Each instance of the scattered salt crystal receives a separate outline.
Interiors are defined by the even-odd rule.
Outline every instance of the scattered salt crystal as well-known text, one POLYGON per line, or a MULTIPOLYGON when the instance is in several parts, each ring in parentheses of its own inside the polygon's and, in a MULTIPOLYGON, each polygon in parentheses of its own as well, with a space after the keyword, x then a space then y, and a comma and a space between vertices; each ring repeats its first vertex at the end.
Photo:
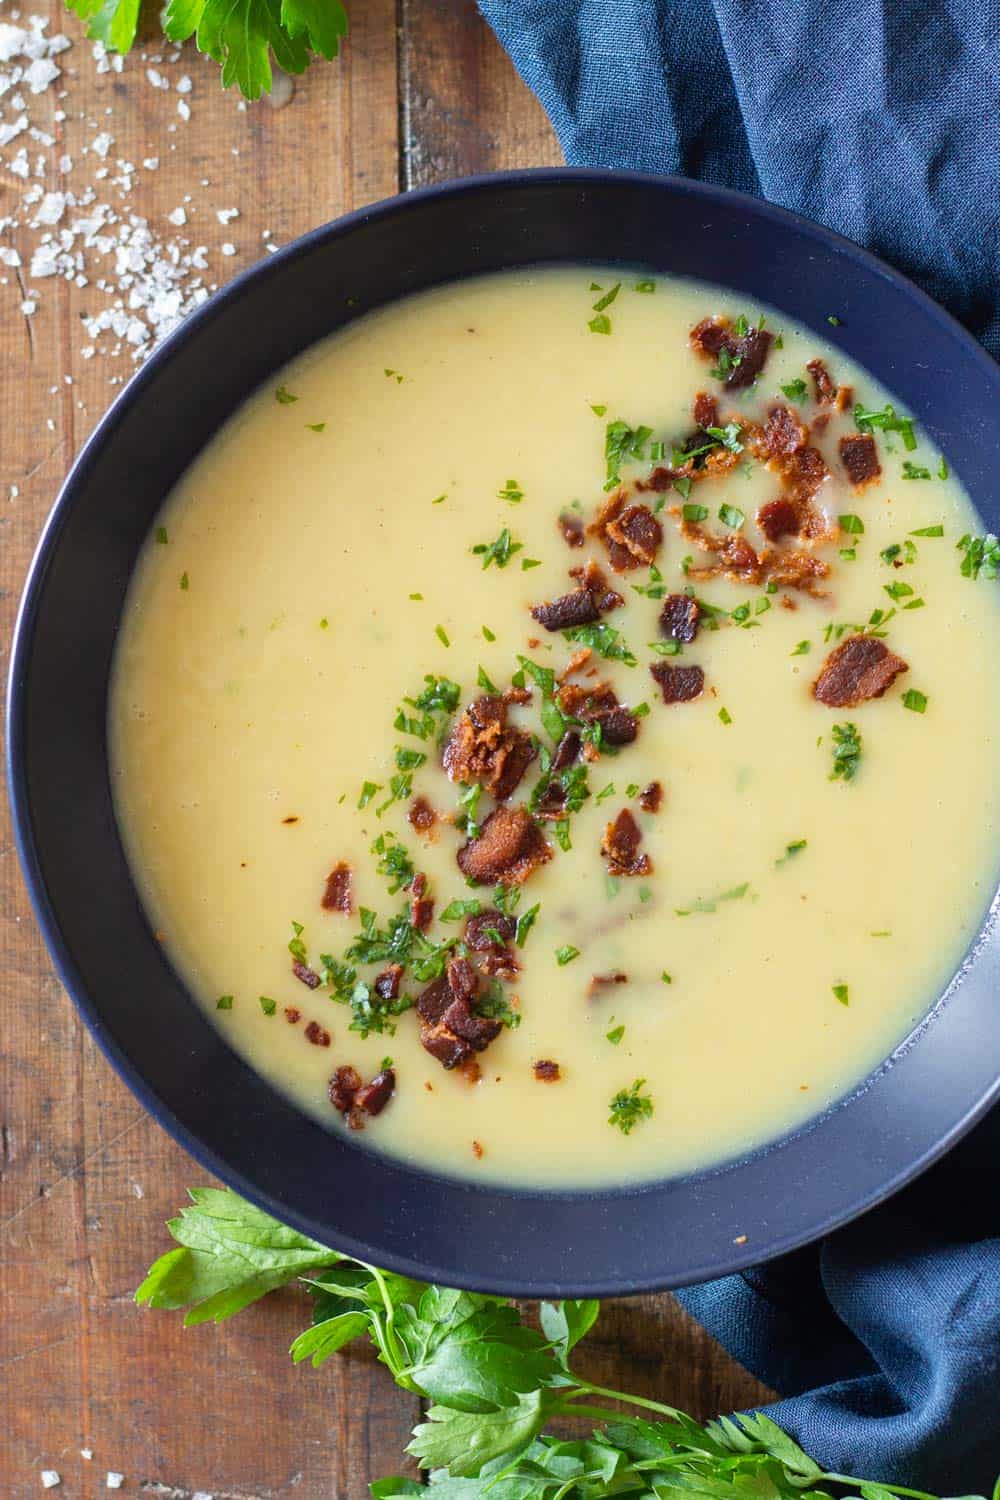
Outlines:
POLYGON ((191 78, 184 73, 178 80, 175 86, 178 94, 187 94, 191 92, 193 87, 191 78))
POLYGON ((11 122, 0 124, 0 148, 7 145, 27 129, 29 124, 27 116, 23 114, 11 122))
POLYGON ((8 247, 0 247, 0 263, 4 264, 12 268, 18 268, 21 264, 21 258, 19 254, 15 249, 8 247))
POLYGON ((147 157, 149 158, 144 158, 142 164, 145 169, 150 171, 157 170, 159 166, 159 157, 147 157))
POLYGON ((42 244, 33 253, 29 273, 32 279, 39 279, 57 274, 60 269, 55 246, 48 244, 42 244))
POLYGON ((48 58, 38 58, 25 70, 23 80, 32 94, 37 95, 43 93, 55 79, 59 77, 61 72, 60 68, 48 58))
POLYGON ((124 1475, 114 1471, 108 1471, 106 1477, 106 1488, 114 1490, 120 1489, 124 1482, 124 1475))
POLYGON ((9 494, 11 501, 19 497, 20 491, 18 484, 11 484, 9 487, 9 494))
POLYGON ((230 257, 235 256, 237 252, 235 245, 229 242, 226 242, 221 245, 221 252, 223 256, 230 257))
POLYGON ((41 1481, 43 1488, 48 1489, 58 1486, 61 1482, 59 1473, 53 1470, 43 1470, 41 1473, 41 1481))
POLYGON ((177 100, 177 114, 185 121, 190 120, 191 114, 190 107, 182 97, 177 100))
POLYGON ((26 316, 31 316, 37 311, 37 302, 30 299, 26 299, 20 303, 20 311, 26 316))
POLYGON ((178 206, 171 211, 166 216, 169 222, 175 226, 180 227, 184 226, 187 221, 187 215, 186 211, 182 206, 178 206))
POLYGON ((233 207, 231 208, 217 210, 216 215, 217 219, 220 224, 225 225, 234 219, 239 218, 239 212, 238 208, 233 207))
POLYGON ((39 224, 55 225, 62 219, 66 206, 66 195, 61 192, 48 192, 44 196, 38 209, 36 219, 39 224))
POLYGON ((90 144, 90 149, 97 155, 102 158, 106 158, 110 149, 114 142, 113 136, 107 132, 102 132, 96 136, 90 144))
POLYGON ((146 69, 146 76, 148 81, 153 88, 166 90, 169 89, 169 80, 164 77, 157 69, 150 67, 146 69))

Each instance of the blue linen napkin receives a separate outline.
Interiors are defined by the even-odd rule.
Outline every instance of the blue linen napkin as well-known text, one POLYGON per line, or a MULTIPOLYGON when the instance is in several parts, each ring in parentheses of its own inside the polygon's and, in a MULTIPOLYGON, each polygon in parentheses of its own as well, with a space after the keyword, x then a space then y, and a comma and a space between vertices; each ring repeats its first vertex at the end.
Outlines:
MULTIPOLYGON (((920 282, 1000 358, 1000 0, 732 0, 479 0, 481 10, 553 121, 569 163, 678 173, 753 193, 819 221, 875 251, 920 282)), ((680 1293, 681 1300, 736 1357, 785 1396, 769 1412, 829 1469, 949 1492, 989 1491, 1000 1468, 1000 1117, 996 1113, 940 1165, 896 1198, 818 1245, 760 1269, 680 1293)))

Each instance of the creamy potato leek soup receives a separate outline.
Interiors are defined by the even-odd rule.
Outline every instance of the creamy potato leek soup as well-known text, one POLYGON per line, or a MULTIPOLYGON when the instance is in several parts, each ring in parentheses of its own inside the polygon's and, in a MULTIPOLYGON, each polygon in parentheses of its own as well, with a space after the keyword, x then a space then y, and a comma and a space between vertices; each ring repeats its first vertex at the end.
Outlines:
POLYGON ((527 1184, 601 1184, 683 1172, 744 1152, 814 1117, 879 1066, 933 1003, 981 921, 994 887, 998 804, 998 617, 995 549, 941 456, 893 398, 825 342, 772 311, 715 288, 602 268, 515 273, 448 286, 368 316, 304 354, 246 403, 179 482, 151 532, 126 604, 111 698, 112 769, 121 829, 150 919, 178 971, 234 1048, 317 1119, 361 1143, 449 1173, 527 1184))

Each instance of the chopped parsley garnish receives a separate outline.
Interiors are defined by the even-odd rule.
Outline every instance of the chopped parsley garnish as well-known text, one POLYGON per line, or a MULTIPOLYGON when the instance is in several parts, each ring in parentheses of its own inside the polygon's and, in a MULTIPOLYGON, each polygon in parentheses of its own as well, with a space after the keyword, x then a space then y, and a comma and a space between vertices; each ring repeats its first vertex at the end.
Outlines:
POLYGON ((625 1033, 625 1024, 620 1024, 614 1027, 606 1033, 606 1040, 610 1043, 615 1046, 619 1045, 625 1033))
POLYGON ((732 717, 727 709, 724 706, 719 709, 718 717, 724 725, 730 725, 733 721, 732 717))
POLYGON ((441 505, 447 498, 446 493, 443 493, 433 499, 431 503, 434 505, 441 505))
POLYGON ((673 983, 673 978, 665 969, 661 974, 661 981, 666 984, 669 985, 673 983))
POLYGON ((607 408, 606 404, 591 404, 590 407, 591 411, 598 417, 602 417, 606 414, 607 408))
POLYGON ((915 464, 909 460, 903 462, 902 471, 902 478, 909 480, 928 480, 932 477, 929 469, 923 466, 915 464))
POLYGON ((902 436, 904 447, 907 451, 913 451, 917 447, 912 418, 899 416, 891 404, 887 404, 882 411, 867 409, 859 403, 854 407, 854 419, 856 428, 863 433, 870 433, 876 429, 886 432, 897 432, 902 436))
POLYGON ((855 724, 849 722, 833 726, 832 732, 834 743, 833 767, 830 774, 830 779, 853 780, 858 771, 862 752, 862 743, 860 734, 855 724))
POLYGON ((644 459, 646 446, 652 435, 652 429, 646 426, 633 427, 621 420, 616 420, 606 425, 605 440, 606 479, 605 489, 613 489, 619 482, 619 469, 622 464, 628 462, 640 462, 644 459))
POLYGON ((264 996, 259 996, 259 1001, 260 1007, 264 1015, 269 1016, 274 1015, 277 1007, 276 1001, 272 998, 264 996))
POLYGON ((406 747, 398 746, 395 751, 395 762, 398 769, 402 771, 411 771, 417 769, 425 763, 427 758, 424 752, 406 747))
POLYGON ((326 424, 325 420, 317 423, 309 423, 305 424, 308 430, 317 433, 321 433, 325 430, 326 424))
POLYGON ((663 581, 663 574, 654 564, 650 565, 649 583, 645 585, 632 585, 633 591, 640 595, 654 599, 663 598, 666 592, 666 586, 663 581))
POLYGON ((732 529, 739 529, 745 524, 746 516, 742 510, 729 504, 722 504, 719 509, 718 518, 723 524, 732 529))
POLYGON ((739 424, 735 422, 730 422, 724 427, 711 426, 703 429, 708 435, 714 438, 716 442, 732 453, 737 454, 743 451, 744 445, 741 439, 742 430, 739 424))
POLYGON ((595 796, 595 805, 602 802, 615 794, 615 785, 613 782, 608 784, 595 796))
POLYGON ((456 821, 460 824, 468 839, 473 839, 479 836, 478 810, 483 788, 477 783, 467 785, 463 783, 459 794, 460 816, 456 821))
POLYGON ((942 454, 937 472, 940 479, 945 480, 949 477, 949 467, 946 458, 942 454))
POLYGON ((233 1001, 234 997, 231 995, 221 995, 216 1002, 216 1008, 219 1010, 231 1010, 233 1007, 233 1001))
POLYGON ((622 638, 620 631, 604 622, 597 622, 573 627, 563 632, 564 638, 595 650, 605 659, 622 661, 626 665, 634 667, 637 663, 637 658, 622 638))
POLYGON ((520 503, 524 497, 524 493, 520 488, 516 479, 509 478, 502 489, 497 492, 497 497, 510 503, 515 504, 520 503))
POLYGON ((682 643, 670 639, 647 642, 647 648, 651 650, 656 654, 664 656, 673 656, 681 654, 683 650, 682 643))
POLYGON ((832 986, 832 993, 839 1003, 845 1007, 849 1006, 849 988, 847 984, 840 983, 832 986))
POLYGON ((278 403, 284 405, 288 405, 297 402, 299 398, 288 390, 284 385, 280 385, 275 392, 275 398, 278 403))
POLYGON ((638 1078, 629 1087, 618 1092, 610 1102, 609 1125, 616 1126, 626 1137, 644 1119, 650 1118, 653 1113, 653 1102, 650 1096, 642 1094, 646 1079, 638 1078))
POLYGON ((904 708, 923 714, 926 710, 928 699, 926 695, 917 689, 909 689, 903 695, 902 701, 904 708))
POLYGON ((838 522, 842 530, 848 534, 859 535, 864 534, 865 529, 863 521, 858 515, 851 513, 847 513, 838 516, 838 522))
POLYGON ((538 917, 540 909, 540 902, 519 915, 516 920, 515 943, 518 948, 524 948, 528 936, 538 917))
POLYGON ((181 576, 179 582, 179 586, 182 591, 189 591, 189 579, 188 574, 185 570, 181 576))
POLYGON ((384 377, 396 379, 397 384, 402 383, 404 377, 401 373, 389 367, 384 367, 384 377))
POLYGON ((640 788, 638 784, 633 782, 628 784, 626 787, 626 796, 632 798, 638 795, 640 788))
POLYGON ((785 864, 807 847, 807 839, 799 839, 786 845, 785 852, 775 860, 775 865, 779 867, 785 864))
POLYGON ((911 565, 917 558, 917 550, 912 540, 908 537, 904 542, 891 544, 880 552, 880 558, 885 564, 895 566, 911 565))
POLYGON ((800 377, 794 379, 786 384, 781 384, 780 388, 786 397, 791 400, 801 400, 806 395, 807 387, 805 380, 800 377))
POLYGON ((565 945, 556 950, 555 955, 557 963, 560 967, 565 966, 579 956, 580 950, 572 945, 565 945))
POLYGON ((489 694, 497 694, 498 690, 496 686, 489 677, 484 668, 480 665, 478 669, 477 678, 477 685, 481 687, 489 694))
POLYGON ((516 1029, 520 1026, 522 1017, 519 1011, 515 1010, 498 981, 494 979, 489 984, 486 990, 473 1001, 473 1009, 477 1015, 490 1019, 500 1020, 508 1029, 516 1029))
POLYGON ((488 569, 494 562, 499 569, 505 568, 515 554, 523 549, 523 544, 513 541, 509 529, 504 527, 494 541, 488 544, 482 543, 474 545, 471 550, 474 555, 482 556, 483 560, 482 564, 483 570, 488 569))
POLYGON ((811 649, 811 644, 809 640, 803 640, 797 643, 790 655, 794 656, 808 654, 811 649))
POLYGON ((614 302, 618 295, 621 289, 621 282, 616 284, 593 304, 593 310, 596 312, 602 312, 614 302))
POLYGON ((698 523, 707 519, 708 513, 708 508, 703 505, 695 503, 685 503, 682 507, 682 516, 685 521, 698 523))
POLYGON ((937 524, 915 530, 910 533, 911 536, 931 538, 939 538, 944 536, 944 528, 942 524, 937 524))
POLYGON ((450 640, 443 626, 439 624, 435 628, 435 634, 445 647, 450 647, 450 640))
POLYGON ((749 882, 744 882, 739 885, 724 891, 712 898, 697 898, 688 908, 675 908, 675 914, 682 917, 695 913, 714 913, 719 903, 741 899, 746 896, 750 889, 749 882))
POLYGON ((521 562, 522 571, 526 571, 532 569, 541 565, 541 559, 524 558, 521 562))
POLYGON ((494 632, 490 628, 485 625, 481 626, 484 639, 488 642, 495 642, 497 638, 494 632))
POLYGON ((656 282, 652 279, 645 279, 636 282, 634 285, 634 291, 641 294, 649 294, 654 292, 656 287, 656 282))
POLYGON ((494 887, 493 896, 493 905, 504 915, 513 916, 522 897, 522 889, 519 885, 507 886, 499 884, 494 887))
POLYGON ((988 580, 995 580, 1000 574, 1000 542, 994 534, 989 533, 982 537, 978 537, 967 534, 961 538, 957 544, 957 549, 964 553, 961 569, 962 575, 977 580, 981 575, 988 580))
POLYGON ((440 921, 445 922, 457 922, 468 916, 478 915, 481 909, 481 902, 477 899, 471 898, 467 900, 456 899, 451 901, 443 910, 440 915, 440 921))
POLYGON ((826 322, 832 326, 836 327, 841 326, 842 320, 836 315, 831 314, 827 316, 826 322))
POLYGON ((412 859, 403 845, 391 832, 383 832, 371 844, 371 852, 377 856, 377 873, 388 881, 388 892, 391 896, 401 889, 409 889, 415 878, 415 869, 412 859))
POLYGON ((168 533, 166 528, 162 526, 157 526, 155 536, 157 544, 168 545, 168 533))
POLYGON ((367 807, 377 793, 382 789, 382 785, 366 780, 362 786, 357 806, 359 811, 367 807))
POLYGON ((329 627, 329 621, 327 617, 322 617, 319 622, 319 628, 322 630, 327 630, 329 627))
POLYGON ((897 601, 912 596, 914 591, 911 585, 901 580, 897 580, 892 583, 887 585, 883 585, 884 590, 892 599, 897 601))
POLYGON ((719 349, 717 364, 709 369, 709 373, 711 377, 720 381, 725 381, 730 375, 742 362, 743 356, 739 354, 733 355, 725 345, 719 349))
POLYGON ((598 313, 589 321, 587 326, 592 333, 604 335, 610 335, 611 331, 611 319, 604 313, 598 313))

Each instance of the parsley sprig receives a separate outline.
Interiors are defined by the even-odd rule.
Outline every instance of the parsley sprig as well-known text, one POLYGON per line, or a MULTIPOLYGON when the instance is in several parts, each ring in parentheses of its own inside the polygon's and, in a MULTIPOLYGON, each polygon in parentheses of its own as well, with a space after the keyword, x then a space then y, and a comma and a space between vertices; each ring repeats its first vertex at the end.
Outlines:
MULTIPOLYGON (((430 1487, 444 1500, 606 1500, 613 1496, 747 1494, 782 1500, 844 1492, 877 1500, 935 1500, 925 1492, 825 1471, 764 1412, 743 1413, 701 1424, 671 1405, 596 1385, 573 1368, 572 1353, 600 1317, 600 1304, 592 1299, 541 1303, 538 1329, 525 1325, 517 1308, 505 1299, 429 1285, 353 1259, 291 1229, 226 1189, 200 1188, 168 1227, 177 1245, 157 1260, 135 1294, 138 1304, 185 1311, 186 1325, 223 1321, 280 1287, 299 1281, 312 1299, 312 1321, 291 1345, 292 1360, 317 1367, 350 1342, 365 1335, 399 1387, 432 1402, 407 1447, 422 1469, 434 1471, 430 1487), (551 1422, 579 1417, 602 1424, 589 1436, 562 1439, 544 1431, 551 1422)), ((422 1495, 425 1487, 408 1478, 390 1477, 371 1484, 375 1500, 422 1495)))

